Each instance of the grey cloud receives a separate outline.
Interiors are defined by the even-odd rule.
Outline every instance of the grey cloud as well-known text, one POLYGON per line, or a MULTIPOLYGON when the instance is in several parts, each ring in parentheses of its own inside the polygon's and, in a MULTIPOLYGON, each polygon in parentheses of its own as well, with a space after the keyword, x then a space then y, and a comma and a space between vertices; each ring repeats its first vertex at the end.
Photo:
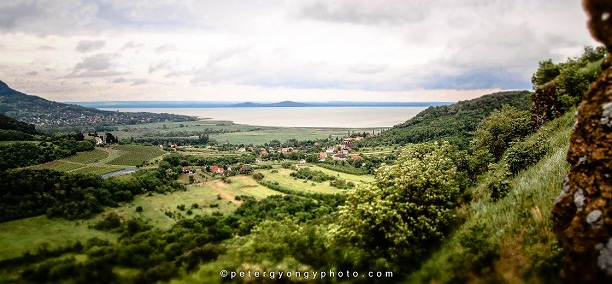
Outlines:
POLYGON ((126 82, 126 79, 122 77, 115 79, 110 82, 114 83, 122 83, 126 82))
POLYGON ((22 20, 34 19, 40 16, 43 12, 39 5, 34 2, 20 2, 22 3, 17 3, 13 6, 6 6, 0 7, 0 29, 6 30, 10 30, 14 29, 18 22, 22 20))
POLYGON ((157 63, 158 64, 153 64, 153 63, 149 65, 149 73, 153 73, 159 70, 164 69, 168 69, 170 66, 170 61, 168 60, 164 60, 157 63))
POLYGON ((365 65, 360 65, 350 68, 349 72, 361 74, 374 74, 379 73, 386 70, 388 67, 383 65, 379 65, 363 64, 365 65))
POLYGON ((135 80, 134 80, 132 84, 131 85, 131 86, 142 85, 147 83, 148 81, 145 79, 137 79, 135 80))
POLYGON ((75 50, 83 53, 92 51, 100 49, 105 46, 106 42, 107 41, 98 40, 94 41, 86 40, 80 40, 75 48, 75 50))
POLYGON ((89 56, 84 58, 82 62, 78 63, 74 68, 75 71, 80 70, 94 71, 98 71, 107 69, 112 66, 112 61, 116 56, 112 54, 101 53, 95 55, 89 56))
POLYGON ((143 44, 139 44, 132 41, 130 41, 126 43, 121 49, 122 50, 134 48, 139 48, 143 47, 143 44))
POLYGON ((65 77, 102 77, 115 76, 127 74, 126 72, 121 72, 114 70, 113 65, 113 60, 118 56, 115 54, 102 53, 86 57, 79 63, 75 65, 71 74, 70 74, 65 77))
POLYGON ((73 33, 81 31, 83 27, 96 22, 94 19, 96 9, 96 5, 92 3, 81 3, 81 1, 62 2, 62 5, 58 5, 57 1, 45 0, 37 1, 21 0, 16 0, 0 4, 0 30, 5 31, 16 31, 40 35, 73 33))
POLYGON ((208 66, 211 66, 218 62, 228 59, 238 54, 249 50, 251 48, 249 47, 236 47, 234 48, 229 48, 213 54, 210 56, 207 62, 208 66))
POLYGON ((27 72, 26 75, 33 76, 39 75, 38 74, 38 72, 34 71, 30 71, 32 72, 27 72))
POLYGON ((176 46, 175 46, 171 44, 163 44, 165 45, 158 46, 155 50, 156 53, 163 53, 172 51, 176 51, 177 50, 176 46))
POLYGON ((299 7, 298 15, 305 18, 324 21, 363 24, 398 23, 417 22, 423 21, 429 11, 428 1, 421 0, 409 1, 400 1, 384 0, 380 1, 358 0, 324 1, 319 0, 314 2, 310 1, 299 7))

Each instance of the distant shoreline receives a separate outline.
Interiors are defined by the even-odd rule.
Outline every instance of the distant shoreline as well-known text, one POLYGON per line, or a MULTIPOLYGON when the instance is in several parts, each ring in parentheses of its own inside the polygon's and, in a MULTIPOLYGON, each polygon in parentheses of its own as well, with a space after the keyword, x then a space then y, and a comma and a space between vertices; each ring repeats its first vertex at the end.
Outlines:
POLYGON ((271 107, 424 107, 448 105, 455 102, 348 102, 344 101, 340 102, 299 102, 287 101, 274 103, 232 102, 215 102, 193 101, 110 101, 106 102, 65 102, 65 103, 78 105, 86 107, 97 108, 248 108, 271 107))

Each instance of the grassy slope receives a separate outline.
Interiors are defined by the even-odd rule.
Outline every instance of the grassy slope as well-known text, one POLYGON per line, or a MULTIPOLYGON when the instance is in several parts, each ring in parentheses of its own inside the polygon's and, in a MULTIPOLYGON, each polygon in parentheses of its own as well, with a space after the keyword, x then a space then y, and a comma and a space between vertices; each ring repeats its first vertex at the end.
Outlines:
MULTIPOLYGON (((409 277, 409 282, 419 283, 426 282, 444 283, 462 281, 477 282, 481 281, 490 282, 554 282, 558 277, 561 254, 552 230, 551 211, 554 200, 561 190, 561 181, 570 167, 565 160, 571 128, 574 121, 573 114, 570 112, 564 116, 544 126, 539 132, 527 139, 535 139, 539 134, 548 137, 552 150, 540 162, 517 175, 512 181, 512 189, 508 196, 496 202, 486 198, 474 201, 468 210, 470 218, 442 244, 441 248, 425 261, 421 269, 409 277), (478 257, 465 246, 465 239, 481 238, 486 240, 473 243, 476 252, 483 254, 487 252, 487 247, 497 247, 493 250, 493 261, 477 267, 466 269, 465 262, 470 262, 478 257)), ((476 191, 484 191, 484 184, 476 186, 476 191)))
POLYGON ((116 240, 116 235, 88 228, 88 224, 94 225, 94 219, 90 220, 70 221, 62 219, 49 219, 45 216, 39 216, 7 222, 0 223, 0 260, 8 259, 21 256, 27 251, 35 255, 38 247, 43 243, 47 243, 53 248, 75 242, 79 240, 83 242, 88 239, 94 237, 110 240, 116 240))

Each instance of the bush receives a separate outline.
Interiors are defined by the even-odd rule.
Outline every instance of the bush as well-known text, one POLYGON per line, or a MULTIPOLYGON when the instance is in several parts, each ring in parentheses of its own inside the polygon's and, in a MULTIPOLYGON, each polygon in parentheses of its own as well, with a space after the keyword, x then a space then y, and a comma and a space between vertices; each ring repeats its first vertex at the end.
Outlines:
POLYGON ((373 183, 359 187, 348 193, 346 205, 340 207, 337 228, 333 236, 337 243, 351 243, 369 252, 372 266, 380 258, 396 263, 404 262, 418 263, 431 248, 444 238, 456 221, 454 209, 458 205, 463 190, 461 176, 453 159, 456 155, 457 150, 447 142, 440 143, 428 143, 411 145, 404 149, 394 164, 390 166, 383 166, 377 170, 376 178, 373 183))
POLYGON ((104 218, 94 225, 94 228, 98 230, 111 230, 120 227, 121 223, 121 219, 120 218, 116 213, 112 212, 103 217, 104 218))
POLYGON ((475 151, 485 150, 492 154, 495 160, 499 160, 505 151, 510 145, 510 143, 518 141, 529 134, 532 130, 530 122, 530 113, 527 111, 521 111, 508 105, 504 105, 501 110, 496 110, 488 117, 484 119, 479 123, 476 131, 474 134, 473 147, 475 151))
POLYGON ((507 163, 509 167, 509 171, 514 175, 525 169, 530 166, 536 163, 545 156, 549 149, 546 145, 546 142, 539 140, 534 141, 525 141, 513 143, 504 155, 503 160, 507 163))
POLYGON ((487 178, 487 189, 489 190, 491 199, 495 201, 500 199, 506 196, 510 190, 510 186, 511 182, 510 180, 511 174, 508 168, 508 165, 504 163, 499 164, 490 164, 489 176, 487 178))
POLYGON ((261 180, 265 177, 262 173, 258 172, 256 173, 255 173, 252 175, 253 179, 258 180, 256 181, 261 180))
POLYGON ((143 212, 143 210, 142 206, 137 206, 136 208, 136 212, 140 212, 138 213, 143 212))

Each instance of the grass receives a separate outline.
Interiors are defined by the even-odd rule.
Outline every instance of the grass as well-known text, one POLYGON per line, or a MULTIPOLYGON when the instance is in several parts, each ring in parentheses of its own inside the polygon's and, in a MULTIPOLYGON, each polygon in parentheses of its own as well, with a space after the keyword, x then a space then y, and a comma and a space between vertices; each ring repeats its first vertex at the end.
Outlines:
POLYGON ((93 237, 116 241, 116 235, 92 229, 88 229, 88 224, 94 224, 93 220, 77 221, 70 221, 62 219, 48 219, 45 215, 0 223, 0 260, 8 259, 22 256, 27 251, 33 254, 37 254, 36 250, 42 243, 47 243, 53 248, 78 241, 83 242, 93 237))
POLYGON ((74 163, 69 163, 62 160, 56 160, 43 164, 41 164, 30 167, 32 169, 42 170, 43 169, 51 169, 64 172, 74 171, 75 170, 83 167, 83 165, 74 163))
POLYGON ((264 176, 264 181, 277 182, 283 187, 295 190, 318 193, 330 194, 343 193, 344 191, 329 185, 329 181, 319 183, 295 178, 290 176, 290 173, 294 170, 281 168, 279 169, 263 171, 264 176))
POLYGON ((62 159, 62 161, 70 162, 74 163, 87 164, 95 163, 108 157, 109 153, 101 149, 97 148, 95 148, 95 149, 91 151, 79 152, 75 155, 62 159))
POLYGON ((282 195, 284 194, 270 189, 264 186, 259 185, 251 176, 235 176, 228 179, 232 182, 227 184, 220 185, 221 189, 230 194, 234 196, 246 195, 255 197, 257 199, 262 199, 268 196, 275 195, 282 195))
POLYGON ((319 170, 329 175, 335 176, 341 179, 354 182, 357 183, 370 183, 374 181, 374 176, 372 175, 354 175, 350 174, 342 173, 313 165, 311 169, 314 170, 319 170))
POLYGON ((166 153, 158 147, 154 146, 130 145, 117 145, 114 150, 122 151, 120 156, 108 162, 108 164, 117 165, 135 166, 140 165, 160 156, 164 155, 166 153))

